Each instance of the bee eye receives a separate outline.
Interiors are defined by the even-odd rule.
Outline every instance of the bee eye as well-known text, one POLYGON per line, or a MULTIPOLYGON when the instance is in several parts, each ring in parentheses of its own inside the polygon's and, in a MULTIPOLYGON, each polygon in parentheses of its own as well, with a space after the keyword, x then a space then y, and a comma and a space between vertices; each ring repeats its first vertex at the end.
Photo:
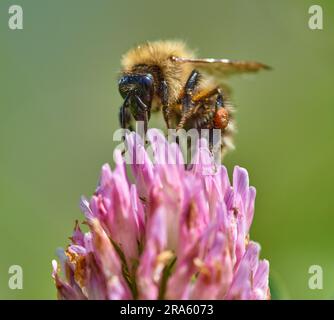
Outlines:
POLYGON ((138 95, 139 96, 144 98, 147 97, 147 98, 151 97, 153 93, 153 89, 154 81, 153 76, 150 74, 141 75, 135 74, 127 74, 120 78, 118 85, 119 85, 119 91, 122 97, 124 98, 131 92, 138 95))
POLYGON ((153 82, 154 84, 153 78, 151 74, 146 74, 146 75, 141 77, 140 82, 139 80, 142 90, 145 91, 151 91, 153 88, 153 82))
POLYGON ((130 81, 130 76, 124 76, 119 80, 118 84, 119 88, 119 92, 124 99, 131 90, 130 81))

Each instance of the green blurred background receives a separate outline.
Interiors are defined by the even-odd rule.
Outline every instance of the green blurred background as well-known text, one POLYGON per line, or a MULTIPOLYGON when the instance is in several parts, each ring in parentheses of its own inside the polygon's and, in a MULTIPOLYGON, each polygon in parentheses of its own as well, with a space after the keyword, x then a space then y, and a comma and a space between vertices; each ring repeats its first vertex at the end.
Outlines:
POLYGON ((117 90, 117 75, 121 55, 136 43, 147 40, 166 39, 183 39, 203 57, 220 57, 254 59, 273 65, 274 70, 249 77, 232 79, 239 131, 236 140, 237 150, 227 156, 225 161, 230 171, 236 163, 246 167, 258 192, 252 238, 262 244, 262 256, 270 260, 273 278, 281 289, 281 298, 307 299, 334 298, 334 174, 331 168, 334 158, 334 88, 334 1, 305 1, 271 0, 166 1, 56 0, 0 0, 0 229, 0 299, 54 299, 56 295, 51 275, 51 263, 57 247, 66 245, 75 219, 83 219, 78 207, 79 197, 83 194, 90 196, 95 189, 101 164, 112 161, 113 146, 112 133, 118 126, 117 115, 121 100, 117 90), (11 31, 8 27, 8 7, 13 4, 21 4, 24 11, 24 31, 11 31), (313 4, 320 4, 324 11, 324 31, 313 31, 308 28, 308 7, 313 4), (308 285, 308 269, 312 264, 322 265, 324 273, 324 290, 309 290, 308 285), (24 271, 23 290, 8 290, 8 267, 14 264, 22 265, 24 271))

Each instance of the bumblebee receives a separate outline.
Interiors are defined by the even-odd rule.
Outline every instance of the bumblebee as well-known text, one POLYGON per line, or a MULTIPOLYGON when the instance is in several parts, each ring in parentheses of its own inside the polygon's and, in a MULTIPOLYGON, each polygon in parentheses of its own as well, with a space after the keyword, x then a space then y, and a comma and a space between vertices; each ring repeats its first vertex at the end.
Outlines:
POLYGON ((232 136, 234 129, 233 110, 229 97, 230 90, 223 81, 230 74, 249 72, 255 72, 262 69, 270 69, 267 65, 258 62, 223 59, 199 59, 195 57, 192 51, 188 50, 183 42, 169 41, 158 41, 156 42, 147 42, 128 51, 122 58, 122 69, 119 81, 119 91, 124 100, 123 104, 120 109, 119 119, 122 128, 133 129, 133 119, 137 121, 143 121, 146 131, 152 112, 162 112, 167 128, 180 129, 220 129, 222 136, 222 148, 227 149, 233 147, 232 136))

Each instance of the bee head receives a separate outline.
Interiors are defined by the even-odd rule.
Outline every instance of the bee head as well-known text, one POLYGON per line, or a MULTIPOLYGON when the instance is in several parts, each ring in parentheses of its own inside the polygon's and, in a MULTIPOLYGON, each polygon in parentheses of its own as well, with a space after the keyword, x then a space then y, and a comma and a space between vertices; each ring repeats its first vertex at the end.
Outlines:
POLYGON ((136 96, 140 98, 149 108, 153 99, 154 89, 154 80, 152 74, 146 73, 148 74, 124 74, 120 79, 118 83, 119 87, 119 91, 121 95, 124 99, 128 96, 136 96))

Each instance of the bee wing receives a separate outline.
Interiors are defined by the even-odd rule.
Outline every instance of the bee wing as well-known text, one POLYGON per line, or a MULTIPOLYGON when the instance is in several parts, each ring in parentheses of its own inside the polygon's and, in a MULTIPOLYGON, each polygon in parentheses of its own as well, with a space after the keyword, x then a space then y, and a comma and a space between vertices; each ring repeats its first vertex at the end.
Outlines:
POLYGON ((225 59, 193 59, 178 57, 172 57, 172 60, 178 63, 189 63, 193 64, 194 68, 199 69, 199 71, 204 71, 205 73, 213 75, 217 77, 224 77, 236 74, 256 72, 262 69, 271 69, 270 67, 262 63, 254 61, 233 60, 225 59))

